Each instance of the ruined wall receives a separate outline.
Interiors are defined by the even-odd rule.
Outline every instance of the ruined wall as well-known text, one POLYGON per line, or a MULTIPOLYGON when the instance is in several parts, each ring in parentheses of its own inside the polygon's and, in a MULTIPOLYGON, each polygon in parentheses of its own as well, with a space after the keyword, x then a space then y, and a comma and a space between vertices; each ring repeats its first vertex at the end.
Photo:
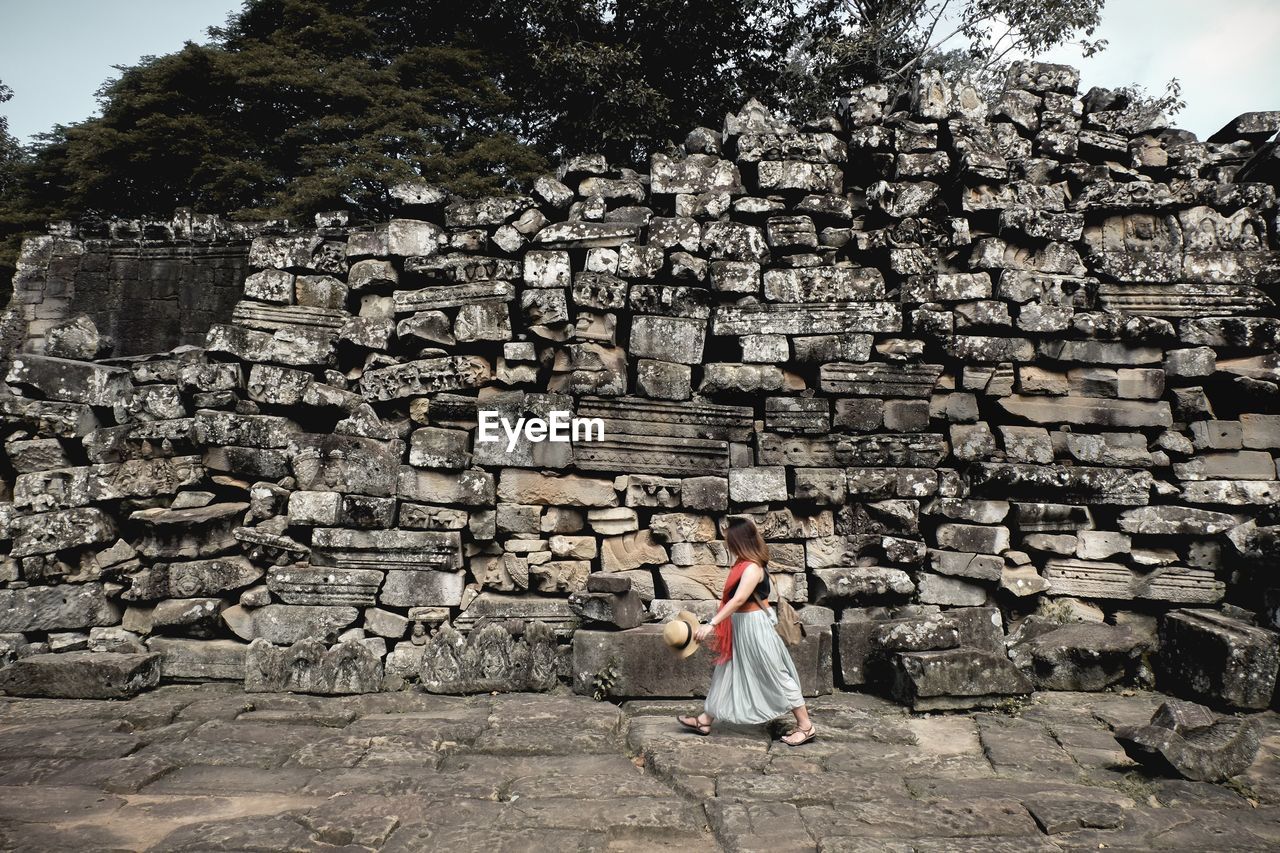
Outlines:
MULTIPOLYGON (((663 692, 635 681, 661 647, 645 628, 598 637, 569 657, 563 642, 580 622, 626 629, 641 619, 632 592, 656 619, 687 606, 709 616, 728 569, 716 524, 731 512, 754 515, 770 543, 780 589, 816 629, 804 676, 830 685, 830 624, 835 623, 840 684, 875 680, 862 664, 892 652, 898 693, 919 707, 1052 685, 1094 689, 1143 669, 1160 641, 1157 619, 1184 606, 1226 609, 1226 615, 1192 616, 1178 648, 1203 649, 1197 630, 1272 649, 1272 595, 1280 444, 1275 165, 1263 147, 1280 114, 1249 114, 1204 144, 1098 90, 1077 97, 1078 74, 1062 66, 1018 65, 999 104, 927 73, 900 99, 875 86, 843 98, 839 115, 794 128, 752 103, 718 130, 695 129, 679 153, 654 155, 646 175, 580 156, 521 198, 453 200, 426 186, 397 187, 402 213, 386 224, 356 227, 336 213, 306 231, 261 234, 252 241, 242 299, 208 333, 203 350, 99 362, 16 356, 1 400, 13 490, 5 512, 0 624, 11 654, 81 647, 160 651, 169 677, 241 677, 252 685, 343 692, 419 677, 435 690, 545 688, 563 676, 585 690, 663 692), (474 438, 479 409, 514 417, 559 409, 604 420, 604 442, 484 444, 474 438), (1076 642, 1108 661, 1088 678, 1051 672, 1055 650, 1024 644, 1065 620, 1100 626, 1076 642), (899 636, 880 630, 906 620, 930 630, 899 636), (631 637, 645 638, 632 668, 625 666, 631 637), (1255 182, 1233 181, 1246 162, 1255 182)), ((1162 669, 1169 684, 1193 683, 1195 667, 1229 671, 1211 652, 1189 651, 1162 669)), ((1275 666, 1264 662, 1247 702, 1270 701, 1275 666)), ((77 356, 70 333, 49 351, 77 356)))
POLYGON ((225 223, 220 218, 181 211, 169 222, 121 220, 93 223, 55 223, 47 236, 25 241, 13 284, 15 290, 0 333, 0 350, 6 357, 16 351, 44 352, 46 330, 74 316, 86 314, 113 344, 111 355, 130 355, 167 350, 179 345, 201 344, 212 322, 228 317, 235 302, 241 297, 250 239, 262 226, 225 223))

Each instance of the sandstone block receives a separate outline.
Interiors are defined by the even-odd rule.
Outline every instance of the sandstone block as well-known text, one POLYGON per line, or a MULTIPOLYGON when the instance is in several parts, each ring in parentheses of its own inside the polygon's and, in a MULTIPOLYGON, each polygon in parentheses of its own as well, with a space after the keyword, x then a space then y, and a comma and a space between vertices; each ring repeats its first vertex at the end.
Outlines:
POLYGON ((959 709, 997 704, 1009 697, 1024 696, 1033 690, 1032 684, 1006 657, 990 653, 960 648, 948 650, 901 653, 892 656, 893 668, 892 695, 899 701, 909 705, 916 711, 959 709))
POLYGON ((262 639, 275 645, 291 645, 308 637, 323 639, 336 636, 338 632, 356 621, 359 611, 353 606, 312 606, 277 604, 271 604, 250 610, 238 605, 222 611, 222 618, 231 631, 246 641, 262 639))
POLYGON ((1269 705, 1275 692, 1277 672, 1280 667, 1280 635, 1210 610, 1177 610, 1166 614, 1161 620, 1159 670, 1162 685, 1181 695, 1229 708, 1261 710, 1269 705))
POLYGON ((19 659, 0 670, 0 688, 8 695, 82 699, 127 699, 158 684, 161 674, 159 654, 149 653, 124 653, 73 651, 56 654, 39 654, 19 659))
POLYGON ((519 504, 572 506, 579 507, 615 507, 620 503, 611 481, 571 475, 555 476, 538 472, 507 469, 500 474, 497 494, 501 500, 519 504))
POLYGON ((11 360, 5 381, 12 384, 32 388, 41 396, 49 400, 109 407, 124 401, 131 392, 130 374, 126 369, 82 361, 23 354, 11 360))
POLYGON ((739 503, 765 503, 771 501, 785 501, 787 497, 786 470, 783 466, 764 466, 751 468, 730 468, 728 482, 730 499, 739 503))

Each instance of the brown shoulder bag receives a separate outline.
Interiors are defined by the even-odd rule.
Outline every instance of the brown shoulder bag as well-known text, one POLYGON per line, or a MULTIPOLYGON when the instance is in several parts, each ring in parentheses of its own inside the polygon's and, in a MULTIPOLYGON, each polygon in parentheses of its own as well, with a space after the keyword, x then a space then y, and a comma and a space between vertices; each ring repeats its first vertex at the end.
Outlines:
MULTIPOLYGON (((805 635, 804 625, 799 620, 795 610, 787 600, 782 598, 771 575, 769 577, 770 585, 775 591, 775 614, 777 619, 775 627, 776 631, 787 645, 794 646, 800 643, 805 635)), ((753 591, 753 595, 762 606, 766 602, 760 598, 758 591, 753 591)))

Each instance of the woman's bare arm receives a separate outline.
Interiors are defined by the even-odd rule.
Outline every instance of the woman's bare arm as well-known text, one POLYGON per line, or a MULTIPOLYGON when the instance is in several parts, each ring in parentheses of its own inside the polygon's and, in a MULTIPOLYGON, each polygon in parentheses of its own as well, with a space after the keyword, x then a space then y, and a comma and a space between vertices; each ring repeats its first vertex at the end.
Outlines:
POLYGON ((759 565, 753 562, 748 564, 744 570, 734 594, 729 601, 725 603, 709 622, 712 628, 727 619, 751 598, 756 588, 763 578, 763 571, 759 565))

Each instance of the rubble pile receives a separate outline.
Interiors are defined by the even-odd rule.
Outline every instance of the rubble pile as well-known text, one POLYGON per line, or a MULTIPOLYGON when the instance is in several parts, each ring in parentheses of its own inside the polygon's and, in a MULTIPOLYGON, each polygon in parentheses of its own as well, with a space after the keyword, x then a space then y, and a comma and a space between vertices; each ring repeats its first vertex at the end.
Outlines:
POLYGON ((242 298, 200 346, 135 357, 99 357, 107 342, 81 319, 42 330, 35 350, 11 357, 1 398, 8 502, 0 505, 0 641, 9 660, 76 651, 158 655, 164 679, 244 678, 249 688, 358 693, 417 681, 437 692, 546 689, 563 678, 585 693, 683 696, 689 680, 649 625, 683 608, 710 616, 729 568, 719 525, 729 513, 753 516, 770 545, 776 584, 812 629, 800 661, 808 693, 876 683, 917 708, 966 707, 1042 689, 1096 689, 1150 675, 1163 638, 1176 652, 1156 670, 1163 688, 1201 696, 1209 683, 1239 684, 1245 708, 1269 704, 1275 682, 1277 502, 1280 498, 1280 320, 1273 300, 1280 271, 1273 137, 1280 113, 1248 113, 1204 143, 1106 89, 1078 95, 1078 73, 1064 66, 1018 63, 996 103, 930 70, 901 95, 877 85, 844 96, 836 114, 797 127, 752 101, 719 130, 695 129, 680 149, 653 154, 647 175, 591 155, 573 158, 522 196, 466 200, 418 183, 392 189, 400 213, 375 225, 333 212, 305 231, 273 223, 254 230, 242 298), (555 420, 554 412, 603 426, 562 443, 526 430, 481 441, 485 418, 555 420))

